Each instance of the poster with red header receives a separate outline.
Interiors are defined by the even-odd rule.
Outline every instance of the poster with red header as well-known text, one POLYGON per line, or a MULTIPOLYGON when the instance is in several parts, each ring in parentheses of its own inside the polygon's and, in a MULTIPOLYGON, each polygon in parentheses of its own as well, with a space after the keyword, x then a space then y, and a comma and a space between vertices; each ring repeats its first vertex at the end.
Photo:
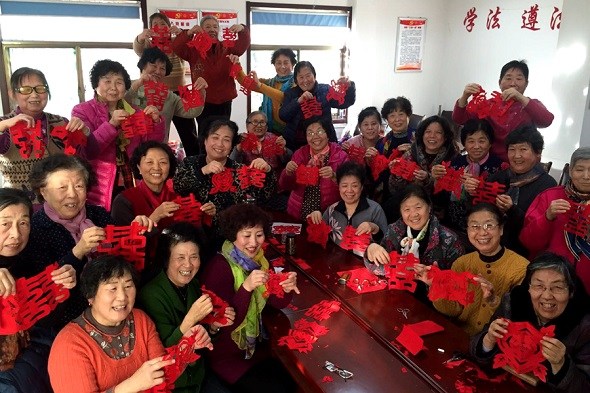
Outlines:
POLYGON ((395 66, 395 72, 418 71, 422 71, 422 66, 424 49, 426 18, 398 18, 398 27, 395 66))
POLYGON ((162 9, 157 10, 168 17, 172 25, 179 27, 180 29, 187 30, 191 28, 199 23, 199 14, 198 10, 178 10, 162 9))
POLYGON ((238 23, 238 15, 237 11, 221 11, 201 10, 201 17, 212 15, 216 17, 219 23, 219 32, 220 34, 218 38, 221 41, 229 40, 234 41, 237 39, 237 35, 229 34, 229 28, 234 25, 238 23))

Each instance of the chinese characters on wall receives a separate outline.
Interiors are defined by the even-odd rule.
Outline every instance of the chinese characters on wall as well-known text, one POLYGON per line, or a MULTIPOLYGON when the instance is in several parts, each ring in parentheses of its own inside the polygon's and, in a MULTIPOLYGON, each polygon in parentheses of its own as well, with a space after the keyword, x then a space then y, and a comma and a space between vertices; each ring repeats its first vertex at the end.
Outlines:
POLYGON ((488 30, 498 30, 502 28, 503 23, 519 23, 521 29, 536 31, 543 29, 545 25, 552 30, 560 29, 561 19, 561 10, 557 7, 553 6, 553 11, 548 21, 539 20, 538 16, 539 10, 539 5, 535 3, 523 11, 521 15, 521 20, 517 21, 502 17, 502 11, 499 6, 491 8, 486 11, 479 11, 482 17, 479 22, 477 20, 479 16, 477 8, 473 7, 467 10, 463 23, 465 30, 470 33, 475 29, 484 27, 488 30), (485 26, 484 23, 484 15, 485 17, 485 26))

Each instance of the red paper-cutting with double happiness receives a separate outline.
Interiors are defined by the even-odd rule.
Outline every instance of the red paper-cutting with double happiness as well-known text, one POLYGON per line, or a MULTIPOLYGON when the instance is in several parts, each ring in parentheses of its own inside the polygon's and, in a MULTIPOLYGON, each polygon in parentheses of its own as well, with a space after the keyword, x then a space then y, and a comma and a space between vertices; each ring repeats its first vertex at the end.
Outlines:
POLYGON ((503 338, 497 340, 498 347, 502 353, 497 354, 494 358, 493 368, 497 368, 507 366, 511 367, 516 372, 520 374, 532 373, 545 383, 547 370, 543 363, 545 359, 542 353, 541 339, 545 336, 550 337, 554 337, 555 333, 555 325, 553 325, 536 330, 529 322, 509 322, 506 329, 508 332, 504 334, 503 338))
POLYGON ((305 100, 300 103, 301 111, 302 109, 304 119, 309 119, 309 118, 322 115, 322 105, 315 97, 310 99, 305 100))
POLYGON ((255 134, 250 132, 246 132, 248 133, 241 134, 242 140, 240 144, 241 150, 249 152, 258 151, 260 147, 260 142, 255 134))
POLYGON ((261 148, 263 156, 267 157, 278 156, 283 156, 285 153, 285 147, 277 144, 275 139, 265 138, 262 142, 262 148, 261 148))
POLYGON ((245 95, 249 95, 251 91, 256 89, 257 85, 254 79, 251 75, 246 75, 243 79, 241 83, 240 91, 245 95))
POLYGON ((144 93, 146 100, 147 105, 153 105, 161 112, 164 106, 165 101, 168 96, 169 92, 168 86, 164 83, 153 81, 143 81, 144 93))
POLYGON ((225 168, 223 172, 212 174, 212 187, 209 192, 209 194, 214 194, 222 192, 236 192, 237 190, 233 183, 234 181, 233 170, 230 168, 225 168))
MULTIPOLYGON (((283 234, 300 234, 301 230, 302 224, 277 223, 273 223, 272 228, 272 233, 276 235, 278 234, 282 235, 283 234)), ((272 244, 277 245, 281 244, 274 238, 270 238, 269 240, 272 244)))
POLYGON ((204 105, 204 98, 200 90, 195 90, 191 84, 183 86, 178 86, 178 93, 181 98, 183 105, 184 110, 187 111, 193 108, 199 107, 204 105))
POLYGON ((322 219, 319 224, 315 224, 309 219, 307 220, 308 224, 306 229, 307 235, 307 241, 309 242, 318 244, 325 248, 328 241, 329 236, 332 231, 332 227, 324 221, 322 219))
POLYGON ((299 165, 295 172, 296 179, 296 183, 305 186, 311 186, 318 185, 319 181, 319 168, 316 166, 311 166, 299 165))
POLYGON ((428 274, 432 281, 428 294, 428 298, 433 301, 443 299, 457 302, 465 307, 474 302, 474 287, 470 287, 470 284, 478 284, 473 280, 476 276, 469 272, 458 272, 451 270, 441 270, 436 266, 432 266, 428 274))
POLYGON ((270 295, 274 295, 278 298, 284 298, 285 293, 280 283, 284 281, 288 278, 288 273, 284 272, 277 273, 272 270, 268 270, 269 278, 265 284, 266 288, 264 294, 263 292, 263 297, 269 297, 270 295))
POLYGON ((154 128, 154 123, 152 119, 151 115, 146 115, 144 111, 139 110, 134 113, 126 118, 121 122, 121 127, 123 134, 126 138, 132 138, 138 136, 144 136, 149 134, 153 132, 154 128))
POLYGON ((340 302, 327 300, 323 300, 309 308, 305 313, 305 317, 306 316, 313 318, 319 321, 325 320, 329 318, 333 312, 336 312, 340 310, 340 302))
POLYGON ((214 41, 204 30, 200 33, 195 35, 192 40, 187 43, 187 46, 190 47, 195 48, 203 59, 207 58, 207 53, 211 48, 214 42, 214 41))
POLYGON ((147 227, 143 226, 136 222, 132 222, 130 226, 121 226, 107 225, 105 228, 105 240, 98 245, 97 252, 112 255, 121 256, 134 265, 139 272, 143 271, 144 265, 146 239, 144 235, 140 235, 140 232, 147 230, 147 227))
POLYGON ((389 282, 388 287, 391 289, 405 290, 414 293, 417 285, 414 279, 415 275, 413 270, 414 264, 419 263, 419 261, 413 254, 403 255, 398 254, 395 250, 389 253, 390 259, 390 263, 387 265, 389 269, 389 282))
POLYGON ((198 226, 202 224, 203 213, 201 209, 202 204, 196 200, 194 194, 190 194, 185 197, 178 196, 172 201, 180 205, 180 208, 174 212, 173 217, 174 222, 184 221, 189 222, 193 224, 198 226))
POLYGON ((325 99, 329 100, 333 100, 337 101, 339 105, 343 105, 345 101, 346 94, 349 87, 349 83, 345 82, 337 82, 333 80, 332 81, 325 99))
POLYGON ((452 193, 457 198, 461 198, 462 186, 462 178, 464 175, 463 169, 455 169, 450 166, 450 162, 444 162, 441 164, 445 167, 446 171, 444 176, 436 180, 434 187, 434 194, 438 193, 442 191, 448 191, 452 193))
POLYGON ((41 127, 41 121, 37 120, 34 127, 30 128, 27 125, 26 121, 20 121, 10 128, 10 135, 13 143, 19 150, 20 156, 25 159, 29 159, 31 155, 35 158, 42 158, 44 155, 46 147, 41 127))
POLYGON ((407 160, 403 158, 399 158, 394 164, 391 169, 390 172, 395 175, 400 177, 408 181, 412 181, 415 177, 414 171, 421 169, 419 165, 413 161, 407 160))
POLYGON ((266 173, 262 170, 244 165, 236 170, 237 179, 241 189, 246 189, 252 186, 258 188, 263 188, 266 177, 266 173))
POLYGON ((356 251, 360 253, 364 253, 366 249, 369 245, 371 241, 371 234, 367 233, 360 235, 356 235, 355 233, 357 229, 349 224, 343 231, 341 241, 339 245, 342 249, 356 251))
POLYGON ((309 321, 305 319, 300 319, 294 322, 294 328, 289 330, 288 335, 279 338, 278 345, 287 346, 289 349, 296 350, 302 353, 307 353, 313 349, 313 345, 318 339, 320 337, 328 333, 329 329, 321 325, 314 321, 309 321))
POLYGON ((169 55, 173 53, 171 46, 172 41, 171 40, 171 35, 170 30, 168 26, 158 25, 154 25, 150 30, 152 31, 151 40, 152 46, 157 47, 161 50, 166 54, 169 55))
POLYGON ((495 204, 497 196, 501 194, 505 191, 505 185, 501 184, 497 182, 486 182, 481 177, 478 186, 475 193, 472 198, 473 205, 484 202, 486 203, 495 204))
POLYGON ((586 204, 580 204, 570 201, 570 209, 567 213, 567 220, 564 226, 564 230, 569 233, 587 240, 589 239, 590 227, 590 205, 586 204))
POLYGON ((205 288, 203 285, 201 289, 203 294, 207 294, 210 296, 213 306, 213 311, 202 319, 201 322, 207 324, 211 324, 216 322, 223 326, 227 324, 228 320, 225 316, 225 311, 230 305, 222 299, 213 292, 205 288))
POLYGON ((390 160, 386 157, 384 155, 378 154, 370 160, 370 164, 369 164, 371 171, 372 176, 374 180, 377 180, 383 171, 384 171, 389 168, 388 167, 390 160))
POLYGON ((87 137, 82 130, 76 130, 71 132, 67 130, 65 125, 61 126, 57 126, 52 128, 50 132, 51 137, 61 140, 64 145, 64 153, 68 155, 74 155, 77 151, 78 146, 87 146, 87 137))
POLYGON ((230 28, 226 27, 222 29, 222 46, 225 48, 233 48, 235 45, 238 38, 238 33, 235 32, 230 30, 230 28))
POLYGON ((365 164, 365 160, 366 148, 361 146, 351 145, 349 145, 347 153, 348 155, 351 160, 363 165, 365 164))

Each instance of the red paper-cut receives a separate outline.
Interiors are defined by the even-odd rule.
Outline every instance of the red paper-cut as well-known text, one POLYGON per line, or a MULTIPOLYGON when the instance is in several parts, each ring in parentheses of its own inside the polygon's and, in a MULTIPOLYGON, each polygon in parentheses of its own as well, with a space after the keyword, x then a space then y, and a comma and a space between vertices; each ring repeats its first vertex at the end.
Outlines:
POLYGON ((180 205, 180 208, 176 211, 174 213, 172 218, 175 222, 184 221, 191 223, 198 226, 202 225, 202 219, 203 213, 201 209, 202 204, 196 200, 194 194, 191 194, 185 197, 178 196, 172 201, 180 205))
POLYGON ((236 170, 237 178, 239 184, 241 189, 246 189, 252 186, 258 188, 263 188, 266 176, 265 172, 259 169, 243 165, 238 169, 236 170))
POLYGON ((455 387, 458 393, 475 393, 476 391, 476 387, 472 384, 459 379, 455 381, 455 387))
POLYGON ((494 357, 493 367, 497 368, 505 366, 509 366, 520 374, 532 373, 545 383, 547 370, 543 363, 545 359, 542 353, 541 339, 545 336, 550 337, 554 337, 555 333, 555 325, 541 328, 539 332, 528 322, 510 322, 506 329, 508 332, 504 334, 503 338, 497 340, 498 346, 501 352, 494 357))
POLYGON ((121 256, 134 265, 139 272, 143 271, 144 265, 146 238, 139 232, 147 230, 147 227, 143 226, 136 222, 132 222, 130 226, 121 226, 107 225, 105 228, 105 240, 98 245, 97 252, 112 255, 121 256))
POLYGON ((211 48, 214 42, 213 38, 212 38, 204 31, 200 32, 202 33, 197 34, 196 33, 192 40, 185 44, 189 47, 195 48, 203 59, 207 58, 207 53, 211 48))
POLYGON ((201 289, 203 294, 207 294, 210 296, 213 306, 213 311, 202 319, 200 322, 206 324, 211 324, 215 322, 223 326, 229 322, 225 316, 226 309, 229 307, 229 304, 222 299, 213 292, 205 288, 203 285, 201 289))
POLYGON ((341 277, 348 274, 348 279, 345 285, 360 294, 372 292, 388 288, 388 284, 387 280, 380 279, 368 270, 365 268, 358 268, 353 270, 338 272, 338 275, 341 277))
POLYGON ((231 67, 230 68, 229 76, 235 79, 242 70, 243 70, 240 64, 238 63, 232 63, 231 67))
POLYGON ((253 133, 248 132, 243 134, 242 133, 241 150, 249 152, 258 151, 261 145, 259 141, 257 136, 253 133))
POLYGON ((248 95, 249 95, 251 91, 256 89, 257 85, 254 79, 251 75, 246 75, 242 81, 241 84, 240 90, 243 94, 248 95))
POLYGON ((434 194, 438 193, 444 190, 450 192, 455 195, 455 197, 459 199, 461 197, 462 187, 462 178, 464 175, 463 169, 455 169, 450 166, 450 162, 443 162, 442 165, 445 166, 446 172, 444 176, 439 179, 437 179, 434 185, 434 194))
POLYGON ((415 177, 414 171, 421 169, 419 165, 413 161, 407 160, 400 157, 394 164, 391 169, 390 172, 395 175, 400 177, 408 181, 412 181, 415 177))
POLYGON ((379 154, 371 159, 369 166, 370 166, 371 172, 372 175, 374 180, 377 180, 383 171, 387 169, 390 161, 388 158, 383 155, 379 154))
POLYGON ((60 267, 55 263, 46 267, 44 271, 35 276, 28 278, 20 278, 15 281, 15 294, 4 298, 0 298, 0 335, 11 335, 21 331, 27 330, 33 326, 36 322, 48 315, 56 308, 58 304, 63 302, 68 298, 70 294, 69 290, 60 285, 56 284, 52 279, 51 273, 60 267))
POLYGON ((29 159, 32 154, 34 158, 42 158, 45 152, 46 147, 43 134, 41 127, 41 121, 37 120, 34 127, 31 128, 27 127, 27 123, 24 121, 20 121, 10 128, 10 135, 13 143, 19 150, 20 156, 25 159, 29 159))
POLYGON ((170 30, 168 26, 158 25, 154 25, 151 29, 152 34, 151 39, 152 46, 158 47, 161 50, 166 54, 169 55, 173 53, 171 47, 171 35, 170 30))
POLYGON ((348 149, 347 154, 351 160, 363 165, 365 164, 365 160, 366 148, 365 148, 361 146, 352 145, 348 147, 348 149))
POLYGON ((326 327, 321 325, 314 321, 309 321, 305 319, 300 319, 294 322, 294 327, 295 329, 306 332, 315 337, 318 338, 328 333, 329 329, 326 327))
POLYGON ((420 322, 408 325, 407 326, 413 330, 417 334, 421 337, 439 332, 444 331, 444 327, 430 320, 425 320, 420 322))
POLYGON ((512 99, 505 101, 502 96, 502 92, 494 91, 492 93, 492 97, 490 100, 492 104, 491 105, 489 116, 497 120, 497 121, 505 118, 510 108, 514 103, 515 101, 512 99))
POLYGON ((497 121, 502 122, 511 107, 515 101, 513 100, 504 101, 501 92, 493 91, 490 99, 486 99, 486 92, 480 85, 478 94, 475 94, 466 106, 466 111, 477 116, 480 120, 487 117, 493 118, 497 121))
POLYGON ((308 218, 308 225, 306 229, 307 233, 307 238, 308 242, 319 244, 325 249, 330 234, 332 230, 331 226, 326 223, 322 220, 319 224, 315 224, 308 218))
POLYGON ((466 111, 472 114, 478 115, 476 116, 481 119, 487 117, 489 114, 490 109, 490 105, 486 98, 486 91, 479 85, 479 92, 473 95, 471 100, 469 102, 466 107, 466 111))
POLYGON ((296 183, 302 185, 307 186, 311 186, 318 185, 319 181, 319 168, 316 166, 311 166, 299 165, 295 172, 296 179, 296 183))
POLYGON ((65 125, 57 126, 52 128, 50 132, 51 137, 61 140, 64 145, 64 153, 68 155, 75 155, 78 146, 86 146, 87 142, 87 137, 82 130, 76 130, 71 132, 67 130, 65 125))
POLYGON ((194 90, 192 84, 182 86, 178 86, 178 93, 181 98, 183 105, 184 110, 187 111, 193 108, 200 107, 204 105, 204 98, 200 90, 194 90))
POLYGON ((415 292, 417 284, 414 280, 414 275, 413 265, 420 261, 412 254, 404 255, 403 256, 394 251, 390 252, 389 275, 389 279, 388 288, 391 289, 406 290, 412 293, 415 292))
POLYGON ((328 100, 333 100, 337 101, 339 105, 343 105, 345 101, 346 94, 349 87, 349 84, 346 82, 336 82, 332 79, 326 98, 328 100))
MULTIPOLYGON (((284 267, 285 265, 285 258, 283 257, 278 257, 269 261, 270 265, 274 268, 275 267, 284 267)), ((266 244, 268 244, 267 242, 266 244)))
POLYGON ((330 376, 324 376, 322 379, 322 383, 329 383, 333 382, 333 378, 330 376))
POLYGON ((235 42, 238 38, 238 33, 232 31, 230 27, 226 27, 222 29, 222 39, 224 40, 222 44, 227 48, 235 46, 235 42))
POLYGON ((300 103, 301 111, 302 109, 304 119, 308 119, 315 116, 322 116, 322 106, 320 102, 315 98, 305 100, 300 103))
POLYGON ((343 230, 341 241, 339 245, 342 249, 356 251, 363 254, 369 245, 371 241, 371 234, 369 233, 358 235, 355 234, 356 228, 350 225, 349 225, 343 230))
MULTIPOLYGON (((300 234, 302 225, 300 224, 293 224, 277 223, 272 224, 272 233, 276 235, 278 234, 282 235, 283 234, 300 234)), ((278 245, 280 244, 277 239, 271 238, 269 241, 273 244, 278 245)))
POLYGON ((305 313, 305 317, 306 316, 313 318, 319 321, 325 320, 329 318, 333 312, 336 312, 340 310, 340 302, 337 301, 323 300, 309 308, 305 313))
POLYGON ((135 113, 131 115, 124 119, 121 123, 121 127, 123 134, 127 138, 132 138, 138 136, 144 136, 149 134, 153 132, 154 128, 154 124, 151 115, 147 115, 142 111, 135 111, 135 113))
POLYGON ((165 101, 168 96, 169 92, 168 86, 164 83, 153 81, 143 81, 144 93, 146 100, 147 105, 152 105, 156 107, 159 111, 162 111, 165 101))
POLYGON ((505 191, 505 185, 501 184, 497 182, 486 182, 481 177, 478 186, 476 190, 475 195, 473 195, 472 201, 473 205, 484 202, 486 203, 495 204, 497 196, 501 194, 505 191))
POLYGON ((589 235, 590 229, 590 205, 586 204, 580 204, 570 201, 571 207, 567 213, 567 220, 564 226, 564 230, 587 241, 590 237, 589 235))
POLYGON ((301 353, 309 353, 313 348, 313 342, 317 341, 317 337, 315 337, 307 332, 296 329, 290 329, 287 335, 279 338, 278 343, 279 346, 286 346, 290 349, 299 351, 301 353))
POLYGON ((285 155, 285 149, 282 145, 277 144, 275 139, 265 138, 262 142, 262 155, 266 157, 281 156, 285 155))
POLYGON ((212 187, 208 194, 214 194, 222 192, 236 192, 237 190, 233 184, 234 180, 233 171, 231 168, 225 168, 223 172, 213 174, 211 179, 212 183, 212 187))
POLYGON ((264 294, 263 292, 263 297, 269 297, 270 295, 274 295, 278 298, 284 298, 285 293, 280 283, 284 281, 288 278, 288 273, 277 273, 269 269, 269 277, 265 285, 266 288, 264 294))
POLYGON ((451 270, 441 270, 437 267, 433 265, 428 274, 432 281, 428 294, 428 298, 432 301, 443 299, 457 302, 465 307, 474 302, 474 288, 469 285, 477 283, 473 280, 476 276, 469 272, 458 272, 451 270))
POLYGON ((404 325, 401 333, 396 337, 396 341, 403 345, 411 354, 416 355, 424 348, 424 343, 421 337, 408 326, 404 325))

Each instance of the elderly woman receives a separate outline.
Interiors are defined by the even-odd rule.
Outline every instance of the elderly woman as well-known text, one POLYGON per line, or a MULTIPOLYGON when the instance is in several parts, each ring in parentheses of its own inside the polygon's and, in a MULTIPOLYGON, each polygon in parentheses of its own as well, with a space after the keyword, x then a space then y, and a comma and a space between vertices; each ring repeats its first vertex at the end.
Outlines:
MULTIPOLYGON (((110 215, 103 207, 87 204, 87 191, 94 185, 95 175, 88 163, 74 156, 58 154, 46 158, 35 164, 30 175, 30 182, 39 200, 43 202, 43 208, 36 212, 31 222, 34 235, 26 249, 28 258, 41 269, 56 261, 61 265, 67 264, 73 266, 80 273, 91 253, 105 237, 105 226, 112 223, 110 215)), ((76 288, 72 292, 70 297, 55 313, 50 326, 59 329, 82 312, 87 304, 76 288)), ((154 223, 144 216, 137 216, 135 221, 151 229, 154 223)))
POLYGON ((321 107, 321 118, 327 126, 325 130, 329 141, 336 142, 337 138, 333 124, 331 122, 332 117, 331 112, 331 108, 345 109, 354 104, 356 97, 355 83, 342 76, 337 82, 348 87, 342 105, 335 98, 328 98, 328 94, 330 85, 326 84, 319 84, 316 80, 316 73, 315 69, 311 63, 307 61, 300 61, 294 68, 295 79, 298 86, 293 87, 285 92, 283 104, 279 110, 280 118, 284 120, 286 124, 283 135, 287 141, 287 146, 293 151, 305 145, 306 141, 306 124, 303 111, 301 106, 305 101, 312 100, 318 101, 321 107))
POLYGON ((342 238, 342 234, 346 226, 350 225, 356 228, 356 235, 369 234, 376 240, 379 241, 387 230, 387 223, 385 215, 380 205, 363 195, 363 185, 366 177, 364 167, 352 161, 349 161, 342 164, 336 171, 336 177, 341 200, 331 205, 325 210, 323 214, 319 211, 314 211, 308 216, 314 224, 319 224, 322 219, 332 227, 331 239, 339 246, 342 238))
POLYGON ((124 135, 121 125, 128 117, 141 109, 130 105, 123 99, 126 91, 130 88, 131 83, 129 75, 123 66, 119 62, 108 60, 99 60, 93 66, 90 72, 91 85, 95 92, 94 97, 90 100, 75 106, 72 110, 72 115, 80 118, 90 130, 87 147, 87 156, 98 177, 98 184, 88 196, 90 202, 103 207, 110 212, 113 192, 121 177, 125 188, 133 187, 132 171, 129 165, 129 155, 140 143, 149 140, 163 141, 164 135, 165 123, 158 110, 155 106, 147 106, 143 111, 147 117, 153 121, 153 130, 148 130, 147 134, 128 137, 124 135))
POLYGON ((376 147, 379 153, 389 157, 394 150, 397 149, 402 152, 409 150, 412 142, 412 134, 413 130, 409 130, 409 121, 412 114, 412 107, 411 103, 406 97, 398 96, 399 97, 389 99, 385 102, 381 110, 381 117, 386 120, 390 131, 384 137, 378 141, 376 147))
MULTIPOLYGON (((28 181, 28 175, 34 163, 38 161, 32 154, 29 158, 23 158, 11 137, 10 128, 21 122, 26 123, 27 127, 34 127, 36 121, 40 121, 43 138, 43 144, 46 148, 43 157, 63 151, 64 147, 63 141, 51 135, 52 130, 59 126, 65 126, 68 131, 74 131, 84 129, 84 124, 78 117, 73 117, 69 123, 66 118, 45 112, 44 111, 50 97, 50 91, 45 75, 39 70, 25 67, 15 70, 10 79, 9 97, 16 103, 16 108, 7 115, 0 117, 0 171, 2 179, 1 185, 25 190, 33 200, 37 202, 28 181)), ((79 145, 76 154, 83 156, 86 154, 85 147, 79 145)))
MULTIPOLYGON (((138 278, 133 266, 122 258, 113 256, 101 256, 86 266, 82 272, 80 286, 89 305, 83 313, 65 327, 57 336, 50 352, 48 368, 52 387, 56 393, 77 392, 101 392, 108 391, 137 392, 147 390, 165 381, 163 368, 173 364, 175 360, 162 360, 166 352, 158 335, 154 324, 145 313, 134 308, 138 278)), ((207 347, 212 348, 210 338, 203 326, 195 326, 185 332, 184 336, 196 335, 195 349, 207 347)))
POLYGON ((173 180, 175 192, 183 196, 193 193, 198 200, 202 203, 212 202, 217 210, 221 211, 234 204, 246 201, 250 198, 254 198, 259 203, 266 201, 273 195, 276 185, 276 178, 271 166, 261 158, 254 159, 248 166, 266 172, 266 175, 262 189, 251 185, 241 188, 237 170, 244 166, 228 157, 239 139, 237 124, 229 120, 215 120, 204 134, 205 154, 194 157, 185 158, 173 180), (214 187, 213 181, 215 174, 223 173, 226 169, 231 171, 231 190, 221 189, 213 194, 209 193, 214 187))
MULTIPOLYGON (((556 186, 556 180, 548 174, 540 161, 544 143, 542 135, 532 126, 523 126, 510 133, 505 140, 508 152, 509 168, 496 173, 488 177, 487 181, 499 183, 505 185, 505 192, 497 196, 496 205, 506 216, 506 223, 504 229, 503 244, 523 256, 527 255, 527 251, 521 243, 518 238, 524 222, 525 214, 535 198, 546 189, 556 186)), ((470 179, 466 184, 466 189, 471 192, 475 191, 478 183, 477 179, 470 179)))
POLYGON ((333 203, 338 201, 338 188, 335 173, 339 166, 349 158, 337 143, 328 141, 328 130, 332 123, 323 119, 312 119, 307 122, 306 129, 306 136, 308 145, 300 148, 294 153, 292 159, 286 166, 279 179, 279 188, 291 191, 286 211, 293 217, 305 220, 310 213, 317 210, 324 210, 333 203), (295 172, 300 165, 307 166, 314 166, 319 168, 319 185, 303 185, 296 183, 295 172))
MULTIPOLYGON (((200 285, 196 275, 201 265, 200 252, 200 245, 196 235, 196 228, 187 223, 180 222, 163 231, 159 239, 156 260, 163 262, 163 270, 151 281, 142 288, 139 295, 139 302, 142 308, 153 320, 159 335, 164 345, 169 346, 176 344, 186 332, 199 324, 202 319, 213 311, 213 306, 210 296, 202 293, 200 285)), ((175 383, 175 392, 191 392, 208 391, 204 387, 205 369, 202 357, 195 363, 190 365, 175 383)), ((215 322, 210 325, 209 332, 213 334, 232 324, 235 317, 234 308, 228 307, 224 315, 227 319, 226 325, 215 322)))
MULTIPOLYGON (((197 154, 194 149, 198 149, 198 143, 196 139, 195 118, 201 114, 203 106, 196 107, 185 110, 182 100, 178 94, 169 91, 166 96, 161 105, 161 113, 164 117, 166 127, 163 142, 168 142, 171 121, 173 121, 178 132, 188 156, 197 154), (187 136, 188 131, 191 127, 191 123, 194 135, 187 136), (176 119, 181 119, 179 125, 176 119), (186 123, 189 127, 184 127, 186 123)), ((130 88, 125 95, 125 100, 141 108, 147 108, 147 99, 144 84, 150 81, 159 82, 163 82, 166 76, 170 74, 173 66, 167 55, 157 47, 153 47, 144 50, 137 65, 140 71, 140 78, 132 82, 130 88)), ((198 78, 193 86, 193 90, 199 90, 203 97, 205 97, 207 85, 206 81, 202 78, 198 78)), ((183 81, 180 85, 184 85, 183 81)))
POLYGON ((582 280, 588 293, 590 289, 590 245, 585 237, 579 236, 565 230, 565 226, 574 209, 576 204, 586 205, 590 197, 590 148, 584 147, 575 150, 571 157, 569 171, 570 178, 564 186, 549 188, 537 195, 526 212, 523 227, 520 233, 520 240, 525 248, 529 251, 531 257, 535 257, 539 253, 546 250, 560 255, 568 260, 574 267, 578 277, 582 280))
MULTIPOLYGON (((466 307, 455 301, 445 300, 437 300, 433 302, 435 308, 441 313, 456 318, 461 326, 471 335, 478 333, 489 320, 500 303, 502 297, 523 280, 528 263, 526 259, 512 251, 503 247, 500 242, 503 229, 503 215, 496 206, 485 203, 481 203, 474 206, 469 212, 467 219, 468 237, 472 245, 477 251, 459 257, 453 264, 451 270, 458 272, 469 272, 477 276, 476 280, 479 284, 479 288, 475 292, 474 301, 466 307)), ((416 277, 430 287, 433 279, 427 274, 431 267, 420 264, 415 264, 416 277)))
MULTIPOLYGON (((51 392, 47 370, 47 360, 51 344, 52 335, 38 325, 28 330, 23 330, 7 335, 0 335, 0 346, 3 350, 0 354, 0 392, 29 392, 33 391, 41 393, 51 392)), ((16 293, 16 279, 33 276, 41 272, 33 268, 21 254, 29 239, 30 231, 30 222, 33 210, 32 202, 23 191, 6 188, 0 188, 0 297, 5 298, 16 293)), ((65 265, 51 273, 54 283, 60 284, 69 289, 73 288, 76 284, 75 270, 69 265, 65 265)))
MULTIPOLYGON (((494 130, 495 139, 491 151, 502 160, 507 160, 507 154, 505 140, 510 132, 523 125, 530 125, 541 128, 550 126, 554 117, 539 100, 523 96, 528 84, 529 68, 525 61, 512 60, 503 66, 500 73, 499 84, 503 101, 511 101, 512 103, 507 113, 502 117, 490 116, 486 118, 491 124, 494 130)), ((466 111, 469 97, 480 93, 481 85, 474 83, 470 83, 465 86, 462 96, 456 102, 452 115, 453 121, 461 125, 471 118, 476 118, 477 114, 466 111)))
POLYGON ((211 366, 214 372, 236 392, 294 392, 296 387, 288 373, 282 366, 281 362, 271 357, 268 343, 261 338, 265 336, 261 322, 261 314, 267 303, 274 308, 284 308, 291 302, 292 292, 298 293, 296 272, 289 272, 287 278, 279 284, 285 293, 281 299, 272 293, 267 299, 263 296, 269 276, 269 264, 264 255, 262 248, 266 236, 270 235, 271 219, 263 210, 252 204, 241 204, 230 207, 221 214, 220 225, 226 239, 220 252, 206 265, 202 279, 205 285, 235 309, 236 315, 233 326, 229 328, 221 328, 216 339, 215 348, 210 354, 211 366))
POLYGON ((555 337, 543 337, 541 344, 542 353, 547 365, 547 385, 554 391, 573 393, 590 391, 590 335, 590 316, 588 312, 588 298, 572 267, 566 259, 551 253, 546 253, 537 257, 528 265, 524 282, 502 298, 502 302, 492 318, 492 322, 484 327, 481 333, 471 339, 471 353, 480 363, 489 364, 498 352, 497 343, 507 332, 507 328, 511 322, 527 322, 537 328, 555 326, 555 337))

